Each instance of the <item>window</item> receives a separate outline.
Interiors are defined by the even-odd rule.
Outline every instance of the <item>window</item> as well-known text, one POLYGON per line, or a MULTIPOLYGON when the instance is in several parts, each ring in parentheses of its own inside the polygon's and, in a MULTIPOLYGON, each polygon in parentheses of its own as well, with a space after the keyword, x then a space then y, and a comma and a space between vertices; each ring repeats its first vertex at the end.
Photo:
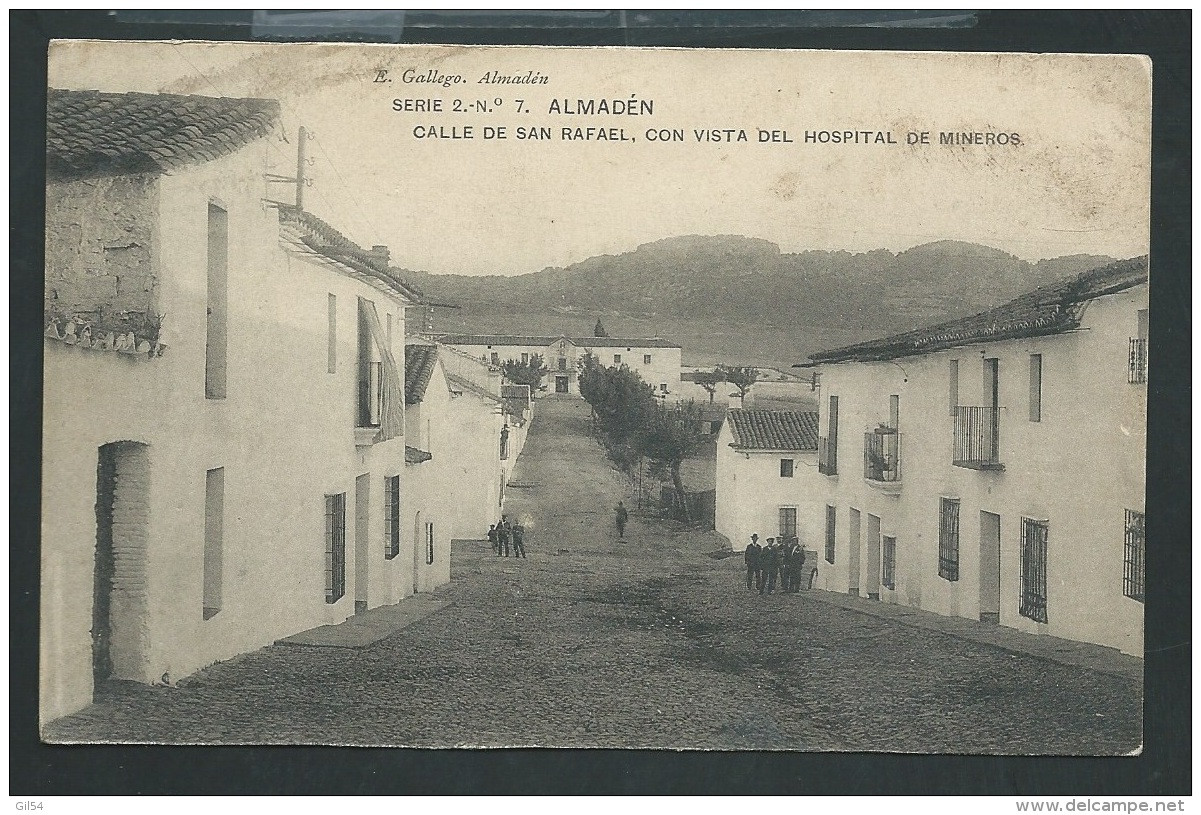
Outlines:
POLYGON ((1137 336, 1130 339, 1129 356, 1129 382, 1133 384, 1145 384, 1147 380, 1148 342, 1149 325, 1148 320, 1149 313, 1147 309, 1142 309, 1137 312, 1137 336))
POLYGON ((831 505, 826 505, 825 545, 825 558, 827 562, 831 564, 835 562, 835 541, 836 511, 835 507, 831 505))
POLYGON ((566 357, 560 356, 558 359, 558 367, 557 365, 559 371, 567 371, 567 361, 566 357))
POLYGON ((949 361, 949 414, 955 417, 959 404, 959 382, 958 359, 953 359, 949 361))
POLYGON ((384 500, 385 532, 385 559, 393 559, 399 554, 400 548, 400 475, 385 477, 384 500))
POLYGON ((334 604, 345 595, 346 571, 345 519, 345 493, 325 496, 325 593, 326 603, 334 604))
POLYGON ((1034 422, 1041 422, 1041 416, 1042 354, 1030 354, 1029 396, 1029 421, 1034 422))
POLYGON ((797 507, 779 507, 779 536, 785 539, 793 539, 797 537, 797 507))
POLYGON ((890 413, 889 426, 894 430, 899 430, 899 395, 892 395, 889 397, 890 403, 890 413))
POLYGON ((207 305, 205 387, 206 399, 224 399, 226 395, 227 314, 228 306, 227 270, 228 264, 228 215, 226 210, 211 202, 208 207, 207 274, 207 305))
POLYGON ((618 365, 621 364, 622 358, 620 354, 614 354, 613 359, 614 365, 618 365))
POLYGON ((434 523, 425 523, 426 564, 434 564, 435 554, 434 523))
POLYGON ((358 391, 357 395, 358 409, 357 427, 380 427, 383 410, 382 364, 379 351, 372 336, 371 326, 365 314, 364 303, 374 309, 374 305, 360 299, 358 326, 358 391))
POLYGON ((818 438, 818 472, 824 475, 837 475, 837 448, 839 396, 829 396, 827 416, 827 436, 818 438))
POLYGON ((667 393, 668 391, 668 387, 667 383, 662 383, 659 385, 659 389, 661 393, 667 393))
POLYGON ((1042 623, 1047 623, 1047 570, 1048 522, 1023 517, 1020 559, 1020 597, 1019 614, 1042 623))
POLYGON ((882 541, 883 552, 882 555, 882 571, 881 582, 884 587, 891 590, 895 590, 896 552, 896 540, 894 536, 883 536, 882 541))
POLYGON ((959 577, 959 519, 960 501, 956 499, 942 497, 940 501, 939 536, 938 535, 939 557, 938 571, 939 576, 949 581, 957 581, 959 577))
POLYGON ((521 355, 521 361, 522 365, 529 365, 529 353, 524 351, 521 355))
POLYGON ((794 470, 794 459, 780 459, 780 477, 785 478, 792 478, 794 470))
POLYGON ((1145 591, 1145 517, 1144 513, 1126 509, 1125 515, 1124 596, 1144 603, 1145 591))
POLYGON ((203 562, 203 619, 207 620, 216 615, 222 607, 223 557, 223 520, 224 474, 223 467, 206 471, 204 539, 203 562))
POLYGON ((493 351, 490 355, 490 363, 493 365, 500 365, 499 352, 493 351))
POLYGON ((645 354, 643 357, 643 364, 650 365, 652 359, 650 354, 645 354))
POLYGON ((502 428, 500 436, 500 460, 507 460, 509 457, 509 444, 510 430, 507 425, 502 428))

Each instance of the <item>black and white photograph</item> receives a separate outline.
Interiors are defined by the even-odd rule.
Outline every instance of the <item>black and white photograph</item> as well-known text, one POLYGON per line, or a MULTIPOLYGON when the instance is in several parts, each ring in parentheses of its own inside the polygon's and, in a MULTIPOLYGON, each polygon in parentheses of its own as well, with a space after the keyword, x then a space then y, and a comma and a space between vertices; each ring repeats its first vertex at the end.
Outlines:
POLYGON ((41 739, 50 744, 301 745, 443 748, 593 748, 1053 756, 1136 756, 1144 749, 1143 699, 1150 253, 1151 61, 1140 55, 57 40, 50 45, 47 121, 38 709, 41 739))

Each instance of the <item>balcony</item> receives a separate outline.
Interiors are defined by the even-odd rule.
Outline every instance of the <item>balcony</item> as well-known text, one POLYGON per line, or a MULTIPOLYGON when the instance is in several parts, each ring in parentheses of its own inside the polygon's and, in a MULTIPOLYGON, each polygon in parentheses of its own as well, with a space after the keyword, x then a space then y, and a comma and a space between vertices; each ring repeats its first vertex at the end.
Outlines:
POLYGON ((899 489, 901 482, 901 435, 893 428, 882 428, 864 434, 864 477, 869 484, 893 491, 899 489))
POLYGON ((991 407, 969 407, 961 406, 956 408, 954 438, 953 465, 961 467, 980 470, 1003 470, 999 455, 999 425, 1000 409, 991 407))
POLYGON ((379 428, 383 411, 382 363, 374 361, 364 361, 359 364, 358 391, 358 404, 357 427, 364 428, 379 428))
POLYGON ((1129 384, 1146 384, 1147 378, 1148 346, 1147 340, 1143 338, 1130 338, 1129 343, 1129 384))
POLYGON ((837 475, 837 437, 830 438, 824 437, 819 437, 818 442, 818 470, 820 474, 831 476, 837 475))

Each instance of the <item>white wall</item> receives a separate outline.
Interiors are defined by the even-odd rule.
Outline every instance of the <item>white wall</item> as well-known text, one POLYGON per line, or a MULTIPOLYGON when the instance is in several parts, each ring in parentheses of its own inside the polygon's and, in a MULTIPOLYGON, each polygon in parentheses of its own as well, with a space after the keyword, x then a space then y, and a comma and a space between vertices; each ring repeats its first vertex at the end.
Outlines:
POLYGON ((401 300, 305 260, 286 256, 280 246, 277 212, 263 205, 263 173, 272 170, 265 145, 260 142, 234 155, 165 177, 159 183, 158 311, 166 315, 162 339, 168 346, 164 356, 152 360, 70 347, 46 340, 43 507, 42 720, 74 712, 91 701, 91 601, 96 530, 95 505, 97 447, 116 440, 133 440, 149 444, 150 496, 148 571, 149 650, 142 670, 144 680, 177 679, 207 665, 315 625, 340 621, 355 612, 355 477, 368 473, 371 486, 369 545, 372 606, 394 597, 384 587, 401 578, 402 565, 383 559, 382 479, 403 470, 404 439, 356 448, 354 433, 358 295, 374 300, 382 323, 392 314, 394 354, 403 366, 404 313, 401 300), (210 199, 229 211, 228 390, 225 400, 205 399, 207 218, 210 199), (222 610, 209 620, 202 618, 205 475, 218 466, 225 470, 222 610), (324 494, 347 493, 346 595, 336 604, 325 603, 324 494), (337 372, 327 373, 327 303, 330 292, 337 296, 337 372))
POLYGON ((730 447, 732 433, 728 420, 719 433, 717 443, 715 530, 729 539, 734 551, 744 551, 752 533, 757 533, 761 544, 766 544, 766 538, 779 536, 779 507, 797 507, 797 534, 806 549, 815 550, 820 542, 821 526, 814 521, 818 513, 812 494, 803 487, 807 480, 805 474, 816 469, 816 455, 811 452, 739 452, 730 447), (785 458, 794 459, 793 478, 780 477, 780 461, 785 458))
MULTIPOLYGON (((831 590, 847 590, 849 507, 861 509, 865 537, 869 512, 882 518, 882 534, 897 535, 897 591, 880 599, 976 619, 980 611, 980 512, 1001 515, 1001 623, 1018 629, 1107 645, 1134 654, 1142 654, 1142 604, 1123 595, 1124 509, 1144 510, 1146 387, 1127 382, 1128 340, 1137 334, 1137 311, 1146 307, 1146 286, 1090 302, 1080 331, 1061 335, 984 344, 881 363, 846 363, 822 366, 821 435, 828 436, 828 396, 839 395, 839 474, 835 477, 814 475, 806 479, 813 492, 838 508, 836 563, 823 571, 822 583, 831 590), (953 429, 949 398, 949 360, 959 360, 959 405, 982 405, 984 358, 1000 359, 1000 473, 952 467, 953 429), (1048 570, 1048 621, 1045 625, 1018 615, 1021 518, 1049 519, 1048 570), (863 480, 863 433, 889 417, 889 394, 899 394, 903 477, 900 493, 893 496, 863 480), (938 577, 939 497, 960 499, 960 574, 958 582, 938 577), (1040 422, 1029 421, 1030 354, 1042 354, 1042 416, 1040 422)), ((867 568, 865 545, 860 567, 867 568)))

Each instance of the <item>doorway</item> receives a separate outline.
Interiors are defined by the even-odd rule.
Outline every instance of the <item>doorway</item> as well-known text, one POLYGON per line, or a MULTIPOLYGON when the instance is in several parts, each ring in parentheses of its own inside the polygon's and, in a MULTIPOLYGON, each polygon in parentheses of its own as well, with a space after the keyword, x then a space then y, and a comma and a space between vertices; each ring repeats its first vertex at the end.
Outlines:
POLYGON ((869 514, 867 525, 867 561, 866 588, 868 599, 880 600, 881 553, 880 520, 878 516, 869 514))
POLYGON ((984 511, 980 512, 980 565, 979 618, 982 622, 999 623, 1000 595, 1001 533, 1001 520, 1000 515, 984 511))
POLYGON ((369 568, 369 502, 370 474, 362 474, 356 478, 355 491, 355 614, 363 613, 368 610, 369 568))
POLYGON ((567 394, 569 391, 569 377, 565 375, 555 375, 555 394, 567 394))
POLYGON ((860 511, 851 507, 849 512, 850 524, 850 530, 848 544, 848 594, 858 596, 859 592, 861 533, 861 518, 860 511))
POLYGON ((110 679, 143 680, 148 656, 147 583, 147 553, 149 506, 149 459, 147 445, 123 440, 98 447, 96 499, 96 543, 94 559, 92 640, 93 678, 95 685, 110 679))

